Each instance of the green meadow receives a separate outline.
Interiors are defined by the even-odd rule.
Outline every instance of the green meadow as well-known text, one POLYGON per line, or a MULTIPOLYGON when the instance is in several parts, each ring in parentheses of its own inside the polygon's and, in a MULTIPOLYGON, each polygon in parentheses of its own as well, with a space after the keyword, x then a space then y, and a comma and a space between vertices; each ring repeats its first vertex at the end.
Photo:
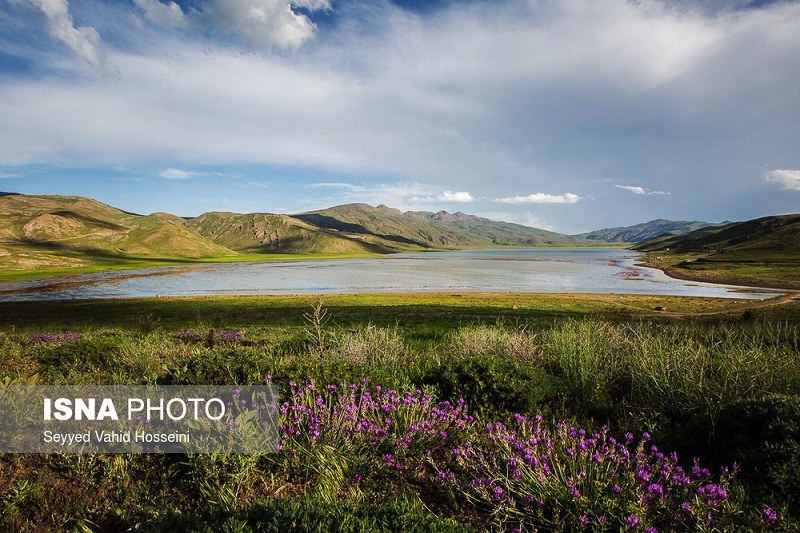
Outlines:
POLYGON ((800 302, 787 296, 765 301, 618 295, 424 294, 410 295, 265 296, 0 303, 0 365, 5 383, 74 384, 278 384, 284 404, 281 453, 262 455, 1 455, 0 460, 0 525, 11 531, 309 531, 572 531, 576 529, 626 531, 796 530, 800 485, 800 302), (333 414, 352 401, 362 421, 357 431, 333 414), (388 415, 374 418, 378 406, 388 415))

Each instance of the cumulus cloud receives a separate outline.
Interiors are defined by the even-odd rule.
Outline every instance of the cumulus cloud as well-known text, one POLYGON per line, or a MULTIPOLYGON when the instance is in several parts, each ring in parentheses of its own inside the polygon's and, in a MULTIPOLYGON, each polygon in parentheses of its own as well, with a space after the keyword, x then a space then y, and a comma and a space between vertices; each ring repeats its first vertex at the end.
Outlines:
POLYGON ((193 27, 218 33, 238 40, 257 49, 273 47, 288 49, 295 49, 315 36, 317 28, 307 16, 296 12, 294 8, 304 8, 311 11, 331 9, 331 0, 207 0, 197 4, 197 8, 185 13, 175 1, 163 2, 159 0, 134 0, 147 19, 161 27, 193 27))
POLYGON ((474 196, 470 193, 465 191, 459 192, 454 192, 446 190, 436 196, 414 197, 411 200, 415 202, 430 203, 442 202, 445 203, 469 203, 475 200, 474 196))
POLYGON ((800 170, 778 169, 766 172, 763 176, 763 179, 769 182, 780 184, 783 189, 800 191, 800 170))
POLYGON ((443 191, 438 197, 439 201, 461 203, 466 203, 473 202, 475 199, 471 193, 463 191, 459 192, 443 191))
POLYGON ((571 193, 566 193, 558 195, 554 195, 543 193, 535 193, 525 196, 517 196, 498 198, 493 201, 509 204, 573 204, 578 202, 581 198, 577 194, 571 193))
POLYGON ((32 3, 42 11, 48 20, 50 34, 55 38, 61 41, 93 66, 99 66, 102 60, 99 49, 100 37, 97 31, 92 26, 75 27, 69 11, 68 0, 31 0, 32 3))

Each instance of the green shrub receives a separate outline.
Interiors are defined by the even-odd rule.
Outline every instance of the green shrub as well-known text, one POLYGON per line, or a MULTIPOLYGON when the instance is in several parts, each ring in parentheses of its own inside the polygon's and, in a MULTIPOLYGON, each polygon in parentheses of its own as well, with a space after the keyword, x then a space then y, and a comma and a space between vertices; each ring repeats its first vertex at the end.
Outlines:
POLYGON ((159 380, 161 384, 233 384, 260 383, 263 379, 264 369, 269 367, 268 357, 256 349, 247 347, 234 347, 230 348, 219 347, 212 349, 202 349, 186 359, 177 363, 159 380))
POLYGON ((462 396, 469 404, 472 411, 490 416, 517 413, 549 412, 558 402, 563 384, 540 368, 536 368, 524 363, 495 356, 479 356, 466 359, 451 361, 429 372, 423 382, 436 386, 441 398, 454 400, 462 396))
POLYGON ((113 361, 120 356, 121 348, 121 340, 113 337, 98 337, 94 338, 86 338, 60 345, 37 348, 39 363, 65 372, 76 371, 90 372, 101 369, 106 370, 113 366, 113 361))
POLYGON ((716 421, 712 441, 712 453, 722 463, 740 462, 742 470, 742 477, 751 483, 755 496, 770 500, 787 498, 790 508, 797 504, 800 493, 800 396, 772 395, 761 398, 741 401, 723 410, 716 421))
POLYGON ((343 360, 331 359, 331 360, 308 357, 301 359, 297 359, 282 367, 270 369, 273 382, 282 387, 288 386, 289 381, 301 382, 306 380, 321 384, 359 383, 366 378, 370 383, 387 387, 395 387, 405 384, 405 380, 401 377, 397 377, 390 368, 376 366, 370 367, 343 360))

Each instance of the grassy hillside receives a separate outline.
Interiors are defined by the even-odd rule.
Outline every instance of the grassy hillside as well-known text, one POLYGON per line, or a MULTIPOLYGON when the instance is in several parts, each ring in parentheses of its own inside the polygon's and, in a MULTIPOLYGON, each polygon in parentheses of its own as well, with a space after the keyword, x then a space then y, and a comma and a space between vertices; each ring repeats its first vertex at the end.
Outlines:
POLYGON ((256 253, 365 253, 385 253, 392 250, 388 247, 383 247, 367 240, 356 238, 318 227, 288 215, 256 213, 247 214, 211 212, 190 220, 188 224, 200 234, 218 244, 239 252, 256 253))
POLYGON ((360 255, 403 251, 434 250, 507 246, 580 245, 586 241, 546 231, 463 214, 416 212, 403 213, 385 206, 373 207, 363 204, 352 204, 294 216, 262 213, 247 214, 212 212, 187 220, 168 213, 156 213, 144 216, 126 212, 91 199, 71 196, 38 196, 3 194, 0 198, 0 278, 10 279, 123 268, 130 268, 201 261, 258 260, 299 256, 360 255))
POLYGON ((680 278, 705 281, 778 287, 800 288, 800 214, 765 217, 740 223, 733 223, 717 228, 705 228, 680 236, 663 236, 640 244, 634 248, 648 253, 645 259, 647 263, 665 270, 668 274, 680 278))
POLYGON ((700 229, 711 226, 715 227, 724 225, 698 221, 675 221, 663 219, 657 219, 648 222, 624 227, 607 228, 577 235, 575 237, 582 238, 593 241, 621 243, 639 243, 650 240, 665 234, 682 235, 700 229))
POLYGON ((451 249, 508 246, 545 246, 580 245, 586 242, 569 236, 515 224, 500 222, 461 213, 452 214, 442 211, 437 213, 425 212, 403 212, 383 205, 374 207, 364 204, 350 204, 298 215, 296 218, 323 228, 336 231, 346 235, 378 239, 381 244, 398 250, 417 249, 451 249))
POLYGON ((88 198, 65 196, 42 196, 8 195, 0 197, 0 269, 7 271, 23 271, 58 268, 75 268, 122 265, 133 260, 193 259, 232 256, 234 252, 203 237, 189 227, 185 220, 170 214, 160 213, 144 216, 128 213, 88 198))

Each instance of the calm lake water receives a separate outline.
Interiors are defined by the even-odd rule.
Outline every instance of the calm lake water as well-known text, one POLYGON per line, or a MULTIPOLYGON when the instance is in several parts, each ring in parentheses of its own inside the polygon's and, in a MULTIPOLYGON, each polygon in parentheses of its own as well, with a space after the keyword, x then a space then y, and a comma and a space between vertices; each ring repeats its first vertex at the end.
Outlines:
POLYGON ((0 283, 0 301, 167 296, 183 296, 237 294, 314 294, 337 293, 435 292, 459 293, 464 292, 597 293, 643 294, 742 298, 753 299, 774 296, 774 291, 683 281, 670 278, 658 270, 634 265, 639 253, 618 249, 583 249, 537 248, 513 250, 482 250, 396 254, 374 258, 252 263, 206 264, 189 267, 172 267, 79 276, 45 281, 0 283))

